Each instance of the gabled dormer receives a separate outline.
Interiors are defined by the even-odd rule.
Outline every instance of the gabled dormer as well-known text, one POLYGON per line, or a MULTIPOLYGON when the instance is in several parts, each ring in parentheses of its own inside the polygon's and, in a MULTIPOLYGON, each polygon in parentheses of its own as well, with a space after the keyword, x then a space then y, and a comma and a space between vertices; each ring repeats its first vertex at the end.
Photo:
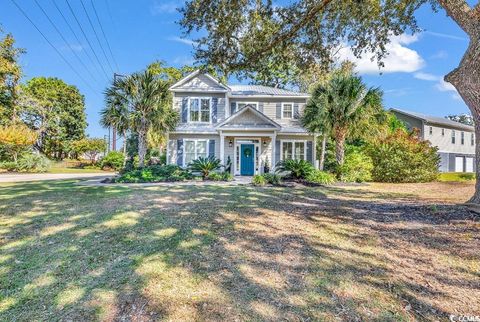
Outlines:
POLYGON ((225 93, 231 90, 229 87, 221 83, 211 75, 207 73, 203 73, 199 70, 196 70, 185 77, 170 87, 170 91, 175 92, 198 92, 221 93, 225 93))

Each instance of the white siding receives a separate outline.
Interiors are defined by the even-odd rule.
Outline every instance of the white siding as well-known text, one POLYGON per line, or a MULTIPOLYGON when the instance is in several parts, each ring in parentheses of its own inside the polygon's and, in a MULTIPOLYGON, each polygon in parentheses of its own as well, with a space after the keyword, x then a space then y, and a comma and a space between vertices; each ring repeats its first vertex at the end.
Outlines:
POLYGON ((433 146, 437 146, 440 152, 459 153, 464 154, 475 154, 475 145, 471 145, 471 136, 473 132, 462 130, 449 128, 433 125, 426 124, 423 129, 424 135, 425 140, 429 140, 433 146), (461 143, 461 132, 464 132, 465 140, 463 146, 461 143), (454 145, 452 142, 452 130, 454 130, 456 138, 454 145), (432 134, 430 134, 430 126, 432 130, 432 134), (444 135, 442 135, 442 128, 444 131, 444 135))

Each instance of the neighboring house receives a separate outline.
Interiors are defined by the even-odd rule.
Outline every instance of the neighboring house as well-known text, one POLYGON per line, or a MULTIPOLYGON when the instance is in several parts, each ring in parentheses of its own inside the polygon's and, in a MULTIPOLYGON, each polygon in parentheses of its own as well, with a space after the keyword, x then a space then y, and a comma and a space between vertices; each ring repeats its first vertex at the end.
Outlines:
POLYGON ((225 85, 210 75, 196 70, 169 88, 173 93, 173 108, 180 113, 180 123, 175 130, 168 134, 167 163, 185 167, 193 160, 199 157, 215 156, 225 165, 229 159, 232 165, 231 170, 234 175, 251 175, 263 173, 266 164, 273 170, 276 163, 284 159, 303 159, 315 164, 315 136, 309 133, 301 126, 299 118, 310 95, 281 89, 255 85, 225 85))
POLYGON ((445 118, 430 116, 418 113, 393 108, 391 111, 401 120, 405 123, 410 130, 415 128, 419 131, 419 135, 422 139, 430 141, 432 145, 438 147, 438 153, 441 159, 439 170, 442 172, 475 172, 475 140, 474 127, 453 121, 445 118))

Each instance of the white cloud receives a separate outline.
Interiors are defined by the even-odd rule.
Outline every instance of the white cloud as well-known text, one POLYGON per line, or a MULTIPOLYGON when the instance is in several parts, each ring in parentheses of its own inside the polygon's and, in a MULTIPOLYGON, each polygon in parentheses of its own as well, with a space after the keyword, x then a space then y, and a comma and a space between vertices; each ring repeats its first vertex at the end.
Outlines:
POLYGON ((436 81, 438 80, 438 76, 431 74, 423 72, 418 72, 414 74, 414 77, 421 80, 432 81, 436 81))
POLYGON ((442 92, 451 92, 452 94, 452 98, 456 99, 457 100, 461 99, 457 91, 453 85, 445 81, 444 81, 443 77, 423 72, 418 72, 413 75, 413 76, 418 79, 428 81, 435 82, 434 88, 442 92))
POLYGON ((464 37, 462 37, 454 35, 429 31, 428 31, 423 32, 428 35, 430 35, 436 37, 449 39, 462 41, 466 41, 468 40, 464 37))
POLYGON ((181 3, 180 2, 172 1, 168 2, 162 1, 155 1, 153 5, 151 6, 150 11, 152 15, 157 15, 165 13, 169 14, 177 12, 177 8, 181 7, 181 3))
POLYGON ((69 50, 73 51, 78 52, 82 51, 84 48, 84 46, 80 44, 71 44, 68 46, 63 46, 62 49, 65 50, 69 50))
POLYGON ((353 61, 356 65, 356 71, 362 74, 388 73, 403 72, 409 73, 414 72, 422 68, 426 64, 418 52, 405 46, 418 41, 418 35, 408 35, 404 34, 399 36, 393 36, 390 42, 385 46, 388 54, 383 60, 384 64, 383 68, 379 69, 376 59, 372 61, 373 53, 364 53, 361 58, 356 58, 352 52, 351 47, 347 46, 339 50, 338 55, 341 61, 346 60, 353 61))
POLYGON ((444 50, 439 50, 439 51, 431 56, 432 59, 444 59, 448 57, 448 53, 444 50))
POLYGON ((439 90, 439 91, 448 92, 450 91, 453 92, 457 93, 457 91, 454 86, 450 83, 444 81, 443 78, 440 78, 435 86, 435 88, 439 90))
POLYGON ((195 61, 192 57, 188 56, 178 56, 173 60, 173 64, 175 64, 179 66, 183 66, 188 65, 190 66, 194 64, 195 62, 195 61))
POLYGON ((182 38, 178 37, 169 37, 168 40, 177 42, 188 45, 192 46, 196 44, 196 42, 189 39, 182 38))

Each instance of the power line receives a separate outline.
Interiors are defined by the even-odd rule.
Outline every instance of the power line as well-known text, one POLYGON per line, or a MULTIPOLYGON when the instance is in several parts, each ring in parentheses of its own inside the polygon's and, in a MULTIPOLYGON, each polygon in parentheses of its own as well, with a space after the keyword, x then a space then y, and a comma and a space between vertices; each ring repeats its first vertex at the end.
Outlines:
MULTIPOLYGON (((79 44, 83 43, 82 42, 73 28, 65 16, 62 11, 57 4, 55 0, 52 0, 53 3, 59 13, 63 19, 63 20, 70 30, 79 44)), ((101 74, 102 72, 98 67, 88 52, 88 50, 83 51, 91 63, 95 70, 101 74)), ((108 81, 108 76, 107 79, 108 81)))
POLYGON ((26 13, 15 1, 16 0, 11 0, 11 1, 17 8, 22 14, 34 27, 42 36, 47 42, 56 52, 62 59, 72 70, 93 92, 97 93, 91 86, 78 72, 66 59, 63 55, 49 40, 45 35, 30 18, 26 13))
POLYGON ((117 69, 118 72, 119 70, 119 68, 116 60, 114 56, 110 45, 105 33, 100 19, 99 18, 96 8, 95 8, 93 0, 90 0, 92 6, 99 25, 104 38, 108 48, 110 54, 115 65, 117 69))
MULTIPOLYGON (((65 43, 65 45, 69 48, 71 48, 68 42, 52 20, 50 18, 43 8, 38 2, 39 1, 35 0, 34 1, 40 9, 50 23, 60 36, 65 43)), ((73 49, 72 51, 73 53, 78 60, 95 82, 97 82, 97 80, 87 67, 83 61, 73 49)))
POLYGON ((110 21, 113 27, 115 28, 115 25, 113 17, 111 11, 110 6, 108 0, 104 0, 107 10, 108 16, 109 14, 110 21))
POLYGON ((109 60, 103 47, 97 33, 95 28, 91 20, 87 10, 84 4, 83 0, 80 0, 80 2, 87 17, 87 19, 93 31, 98 43, 105 58, 109 66, 112 73, 114 73, 114 71, 111 64, 110 65, 110 60, 109 60))
POLYGON ((102 63, 100 61, 88 38, 77 17, 74 11, 69 2, 69 0, 66 0, 66 2, 68 6, 70 11, 74 18, 82 33, 94 55, 98 64, 99 64, 106 78, 109 79, 109 78, 104 68, 102 63))

